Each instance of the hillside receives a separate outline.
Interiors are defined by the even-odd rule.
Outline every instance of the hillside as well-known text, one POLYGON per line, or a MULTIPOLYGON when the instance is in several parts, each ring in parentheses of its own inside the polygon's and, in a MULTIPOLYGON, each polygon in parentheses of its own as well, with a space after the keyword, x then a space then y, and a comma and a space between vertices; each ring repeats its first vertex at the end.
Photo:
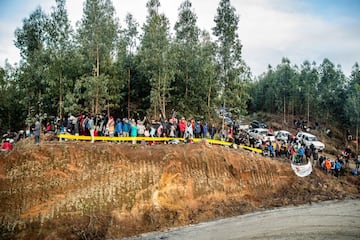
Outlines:
POLYGON ((264 209, 333 199, 360 198, 360 178, 349 175, 337 179, 316 169, 308 178, 297 178, 286 160, 273 160, 245 150, 210 145, 205 142, 190 144, 148 146, 99 142, 92 144, 85 142, 43 142, 38 146, 31 144, 20 144, 14 151, 2 156, 0 163, 1 239, 97 239, 132 236, 141 233, 231 216, 264 209))

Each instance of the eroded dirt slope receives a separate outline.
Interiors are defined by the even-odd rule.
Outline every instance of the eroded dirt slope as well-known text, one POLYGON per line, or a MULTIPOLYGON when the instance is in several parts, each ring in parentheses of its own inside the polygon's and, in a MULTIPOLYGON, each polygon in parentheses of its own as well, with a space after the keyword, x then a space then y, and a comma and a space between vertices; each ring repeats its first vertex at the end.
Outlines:
POLYGON ((193 144, 142 146, 138 145, 109 143, 98 143, 92 144, 85 142, 48 143, 39 146, 25 145, 2 157, 0 164, 0 187, 1 239, 97 239, 130 236, 145 232, 159 230, 222 217, 231 216, 262 209, 322 200, 352 198, 359 198, 359 177, 348 176, 336 179, 316 170, 307 178, 297 178, 285 160, 273 160, 247 151, 209 145, 205 142, 193 144))

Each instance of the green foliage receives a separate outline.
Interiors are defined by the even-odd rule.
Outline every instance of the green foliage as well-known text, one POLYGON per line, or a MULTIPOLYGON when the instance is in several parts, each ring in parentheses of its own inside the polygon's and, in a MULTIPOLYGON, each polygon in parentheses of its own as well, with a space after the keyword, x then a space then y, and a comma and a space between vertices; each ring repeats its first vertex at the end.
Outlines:
MULTIPOLYGON (((79 25, 77 40, 81 47, 81 53, 83 56, 83 65, 87 71, 82 75, 86 77, 81 78, 80 83, 85 79, 92 79, 87 76, 93 75, 96 82, 95 86, 95 100, 90 102, 84 103, 87 105, 92 104, 91 111, 93 113, 99 113, 104 107, 106 105, 109 112, 109 105, 108 100, 116 98, 116 95, 108 96, 115 93, 118 86, 116 83, 107 82, 105 87, 109 90, 106 96, 100 93, 100 88, 104 87, 105 82, 100 78, 100 74, 106 74, 106 79, 112 79, 116 80, 118 78, 109 75, 114 73, 112 66, 112 58, 115 48, 118 35, 118 26, 117 19, 115 19, 115 10, 110 0, 86 0, 83 11, 84 11, 83 17, 79 25), (101 105, 105 102, 107 103, 105 105, 101 105)), ((86 98, 83 100, 90 100, 86 98)))
POLYGON ((162 14, 158 14, 158 8, 161 4, 157 1, 150 0, 147 5, 149 14, 146 23, 143 28, 144 34, 141 40, 141 46, 139 50, 139 57, 141 60, 139 68, 144 72, 144 76, 148 79, 151 87, 150 95, 151 111, 154 117, 158 112, 165 116, 166 116, 166 106, 168 102, 171 88, 171 83, 174 79, 175 70, 174 67, 174 59, 172 56, 172 48, 170 44, 169 27, 169 20, 162 14))
MULTIPOLYGON (((136 95, 141 91, 134 91, 134 86, 137 89, 141 88, 137 84, 137 79, 133 76, 136 76, 135 51, 137 46, 138 36, 138 24, 131 14, 126 14, 126 28, 121 30, 120 33, 117 44, 117 56, 116 61, 114 65, 114 78, 110 83, 115 86, 110 90, 113 92, 112 96, 113 107, 121 108, 125 110, 126 109, 128 113, 132 110, 130 106, 133 101, 132 99, 141 99, 141 95, 136 95)), ((130 117, 129 114, 126 114, 127 117, 130 117)))
POLYGON ((175 24, 175 37, 172 55, 176 60, 177 69, 176 70, 175 77, 176 81, 174 83, 172 92, 173 98, 173 108, 188 115, 190 115, 202 109, 206 103, 206 89, 203 88, 204 84, 204 78, 201 74, 201 67, 202 69, 200 54, 199 35, 200 31, 196 24, 197 18, 196 14, 192 11, 192 5, 190 1, 186 0, 181 5, 179 9, 178 21, 175 24))
MULTIPOLYGON (((345 105, 345 112, 348 120, 351 127, 356 128, 356 131, 357 135, 360 134, 358 130, 360 126, 360 69, 358 63, 356 63, 353 68, 352 70, 348 92, 345 105)), ((357 140, 359 136, 355 136, 357 140)))
POLYGON ((217 59, 219 66, 219 71, 218 80, 220 88, 220 100, 219 104, 223 104, 234 113, 246 113, 246 103, 250 98, 246 91, 246 82, 250 79, 245 79, 243 74, 247 68, 246 64, 241 59, 241 55, 242 45, 237 34, 239 18, 235 13, 236 12, 235 8, 230 5, 230 0, 221 0, 214 20, 216 25, 213 29, 213 33, 217 38, 217 59))

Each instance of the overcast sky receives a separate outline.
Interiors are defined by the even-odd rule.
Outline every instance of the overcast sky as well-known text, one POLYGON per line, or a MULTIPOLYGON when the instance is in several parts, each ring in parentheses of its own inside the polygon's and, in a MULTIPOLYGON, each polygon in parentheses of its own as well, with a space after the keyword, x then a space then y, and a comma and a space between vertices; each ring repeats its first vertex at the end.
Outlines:
MULTIPOLYGON (((349 76, 352 67, 356 62, 360 63, 360 0, 231 0, 231 4, 236 8, 236 12, 240 18, 238 33, 243 46, 243 60, 250 66, 252 73, 256 76, 266 71, 269 64, 274 67, 280 63, 283 57, 289 58, 292 64, 300 65, 306 60, 315 61, 319 66, 325 57, 336 65, 340 64, 345 74, 349 76)), ((55 0, 0 0, 0 66, 4 66, 6 58, 11 65, 20 61, 19 51, 14 45, 14 32, 17 27, 21 28, 23 19, 27 18, 39 5, 46 13, 50 13, 51 6, 55 6, 55 0)), ((192 0, 193 9, 198 18, 198 26, 209 31, 214 27, 214 18, 220 0, 192 0)), ((119 18, 122 24, 127 13, 132 13, 141 26, 144 22, 147 14, 146 7, 147 0, 112 0, 119 18)), ((160 10, 169 18, 172 30, 178 16, 178 9, 183 0, 160 0, 161 6, 160 10)), ((67 0, 66 4, 70 21, 73 26, 82 18, 83 0, 67 0)))

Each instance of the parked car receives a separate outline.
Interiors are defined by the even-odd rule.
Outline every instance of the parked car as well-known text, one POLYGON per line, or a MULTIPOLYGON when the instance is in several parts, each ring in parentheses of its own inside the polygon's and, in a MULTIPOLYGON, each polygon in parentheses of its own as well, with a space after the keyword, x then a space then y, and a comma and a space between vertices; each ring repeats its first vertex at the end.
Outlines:
POLYGON ((265 129, 268 128, 266 124, 260 121, 256 120, 255 120, 251 122, 250 125, 252 128, 261 128, 265 129))
POLYGON ((277 140, 285 142, 288 142, 289 138, 290 138, 291 134, 289 131, 283 130, 279 130, 281 131, 275 131, 274 133, 276 141, 277 140))
POLYGON ((261 141, 271 141, 271 142, 275 141, 275 136, 268 130, 270 129, 260 128, 249 129, 248 134, 250 135, 256 139, 259 137, 263 140, 261 141))
POLYGON ((304 144, 309 147, 313 144, 316 149, 320 151, 324 150, 325 148, 325 144, 318 140, 318 139, 316 136, 306 132, 298 132, 296 136, 297 139, 304 144))
POLYGON ((240 121, 238 120, 236 121, 235 122, 235 126, 238 127, 239 130, 244 130, 249 129, 250 125, 249 127, 249 124, 245 123, 245 122, 240 120, 240 121))

